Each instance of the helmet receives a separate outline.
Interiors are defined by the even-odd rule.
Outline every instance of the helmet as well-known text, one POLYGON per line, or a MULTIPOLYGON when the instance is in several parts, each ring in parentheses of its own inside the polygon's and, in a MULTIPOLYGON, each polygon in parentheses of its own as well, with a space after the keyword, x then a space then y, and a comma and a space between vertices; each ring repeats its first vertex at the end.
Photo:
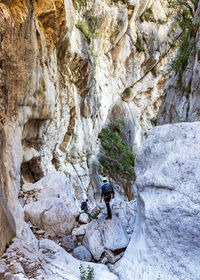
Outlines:
POLYGON ((108 181, 106 177, 103 177, 103 182, 107 182, 108 181))

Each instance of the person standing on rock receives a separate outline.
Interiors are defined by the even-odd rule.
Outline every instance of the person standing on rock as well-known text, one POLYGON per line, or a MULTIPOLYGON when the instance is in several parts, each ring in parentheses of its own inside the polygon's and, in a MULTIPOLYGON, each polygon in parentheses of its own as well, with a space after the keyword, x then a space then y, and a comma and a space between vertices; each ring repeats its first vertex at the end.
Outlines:
POLYGON ((81 210, 85 212, 86 214, 88 211, 88 199, 85 200, 87 201, 83 201, 81 205, 81 210))
POLYGON ((112 215, 110 206, 109 202, 110 203, 111 198, 114 198, 114 191, 112 185, 109 183, 108 182, 106 178, 104 178, 103 181, 104 184, 101 187, 101 196, 100 202, 101 204, 102 200, 103 197, 107 208, 107 218, 105 219, 111 219, 112 217, 112 215))

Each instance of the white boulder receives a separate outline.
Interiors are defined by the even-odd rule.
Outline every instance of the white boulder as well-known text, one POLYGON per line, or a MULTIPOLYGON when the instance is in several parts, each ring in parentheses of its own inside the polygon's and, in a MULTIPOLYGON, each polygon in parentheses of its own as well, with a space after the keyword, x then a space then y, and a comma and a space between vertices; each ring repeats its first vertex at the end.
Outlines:
POLYGON ((70 234, 74 226, 76 221, 74 213, 67 206, 62 200, 58 198, 48 198, 35 202, 28 204, 24 207, 24 211, 26 220, 31 222, 34 226, 38 226, 41 229, 45 230, 46 233, 51 236, 54 237, 58 235, 66 235, 70 234))
POLYGON ((84 225, 79 226, 81 227, 75 228, 73 229, 72 234, 72 235, 79 236, 84 235, 86 231, 87 225, 88 224, 84 224, 84 225))
POLYGON ((88 224, 89 222, 89 217, 86 213, 82 213, 79 217, 79 222, 83 224, 88 224))
POLYGON ((71 192, 71 187, 68 179, 63 173, 59 172, 52 172, 47 175, 35 183, 34 184, 30 183, 25 183, 22 187, 22 189, 24 193, 28 193, 30 198, 33 196, 38 201, 51 197, 60 198, 74 214, 77 218, 78 214, 78 209, 75 203, 74 197, 73 196, 71 192))
POLYGON ((102 219, 96 220, 90 223, 86 229, 86 233, 83 240, 83 244, 92 254, 94 258, 94 259, 99 260, 101 256, 105 249, 109 249, 113 251, 119 249, 126 248, 129 242, 129 238, 127 233, 121 224, 119 219, 117 217, 113 216, 113 218, 109 220, 102 219))

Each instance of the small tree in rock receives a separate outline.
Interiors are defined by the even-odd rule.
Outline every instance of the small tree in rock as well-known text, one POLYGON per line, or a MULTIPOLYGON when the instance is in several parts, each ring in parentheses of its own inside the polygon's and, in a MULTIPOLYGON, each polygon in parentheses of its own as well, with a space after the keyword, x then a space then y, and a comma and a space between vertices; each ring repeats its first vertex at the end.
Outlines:
POLYGON ((80 273, 80 280, 94 280, 94 269, 90 266, 88 265, 86 269, 84 268, 82 264, 81 263, 79 267, 80 273))

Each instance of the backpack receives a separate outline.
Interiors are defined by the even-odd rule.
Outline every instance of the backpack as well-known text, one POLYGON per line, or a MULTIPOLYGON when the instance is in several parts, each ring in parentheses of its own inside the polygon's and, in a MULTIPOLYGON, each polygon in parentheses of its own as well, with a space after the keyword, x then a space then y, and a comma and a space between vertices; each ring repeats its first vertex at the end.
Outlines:
POLYGON ((111 195, 113 192, 113 188, 111 184, 107 183, 105 186, 103 191, 103 195, 111 195))
POLYGON ((87 202, 82 202, 81 206, 81 210, 86 211, 88 210, 87 202))

